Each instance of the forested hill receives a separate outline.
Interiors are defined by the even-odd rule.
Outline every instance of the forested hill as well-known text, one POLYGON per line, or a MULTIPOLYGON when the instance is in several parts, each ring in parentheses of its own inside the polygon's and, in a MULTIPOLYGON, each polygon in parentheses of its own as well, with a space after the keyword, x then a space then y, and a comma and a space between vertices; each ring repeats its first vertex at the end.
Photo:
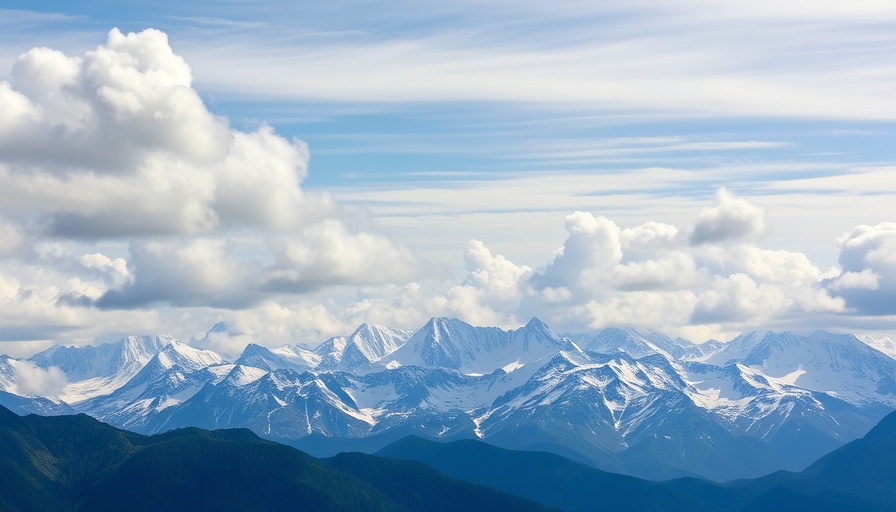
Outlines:
MULTIPOLYGON (((110 511, 285 511, 291 510, 338 511, 420 511, 433 509, 428 503, 403 496, 417 491, 412 487, 390 487, 385 493, 361 480, 288 446, 262 440, 247 430, 210 431, 192 428, 178 430, 155 436, 144 436, 116 429, 84 415, 50 417, 20 416, 0 407, 0 510, 21 512, 110 511)), ((444 493, 462 501, 466 493, 490 510, 545 511, 546 507, 486 488, 454 480, 432 470, 418 483, 434 497, 444 493)), ((402 466, 415 466, 419 463, 391 461, 390 467, 399 472, 408 472, 402 466)))

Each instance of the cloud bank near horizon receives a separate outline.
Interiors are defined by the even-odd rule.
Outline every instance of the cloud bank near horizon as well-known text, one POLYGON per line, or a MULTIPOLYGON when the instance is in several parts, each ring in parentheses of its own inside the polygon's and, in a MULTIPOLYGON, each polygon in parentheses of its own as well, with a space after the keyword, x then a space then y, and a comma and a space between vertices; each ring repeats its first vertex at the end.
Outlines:
POLYGON ((221 339, 218 348, 228 353, 247 339, 265 343, 316 342, 366 321, 413 329, 432 316, 453 316, 478 325, 516 326, 536 315, 560 331, 579 331, 619 325, 661 329, 697 339, 754 328, 819 326, 874 329, 893 321, 896 292, 896 224, 860 226, 838 238, 839 268, 819 269, 803 253, 760 246, 769 228, 766 210, 722 187, 717 190, 713 203, 696 210, 690 224, 653 221, 628 227, 585 210, 565 216, 565 240, 538 267, 518 264, 488 248, 488 241, 471 240, 464 250, 465 277, 453 281, 445 263, 428 262, 326 193, 303 190, 310 155, 304 142, 287 139, 265 124, 246 131, 233 128, 226 118, 211 113, 193 86, 191 66, 171 49, 166 34, 156 30, 125 34, 112 29, 106 43, 78 57, 38 47, 20 56, 13 66, 12 81, 0 83, 0 159, 0 315, 4 341, 89 341, 105 332, 184 332, 190 335, 223 319, 240 333, 238 339, 221 339))

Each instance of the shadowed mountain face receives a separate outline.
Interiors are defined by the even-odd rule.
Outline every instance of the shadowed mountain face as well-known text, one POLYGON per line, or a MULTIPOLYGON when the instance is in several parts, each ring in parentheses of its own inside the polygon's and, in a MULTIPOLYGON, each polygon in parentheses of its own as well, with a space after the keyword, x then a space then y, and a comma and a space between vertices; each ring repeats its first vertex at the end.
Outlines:
POLYGON ((606 510, 621 511, 626 510, 748 512, 784 511, 896 512, 896 411, 887 416, 863 438, 852 442, 828 454, 800 473, 778 472, 761 478, 720 484, 692 478, 655 482, 600 471, 553 454, 506 450, 471 440, 439 443, 416 437, 407 437, 385 447, 377 454, 425 462, 449 475, 527 497, 571 512, 595 510, 596 503, 606 510))
POLYGON ((707 511, 712 510, 698 500, 658 483, 618 474, 604 472, 551 453, 507 450, 473 440, 464 440, 447 443, 439 443, 416 437, 407 437, 380 450, 377 455, 416 460, 426 463, 448 475, 509 492, 572 512, 594 511, 597 504, 604 510, 637 512, 649 510, 678 511, 707 511))

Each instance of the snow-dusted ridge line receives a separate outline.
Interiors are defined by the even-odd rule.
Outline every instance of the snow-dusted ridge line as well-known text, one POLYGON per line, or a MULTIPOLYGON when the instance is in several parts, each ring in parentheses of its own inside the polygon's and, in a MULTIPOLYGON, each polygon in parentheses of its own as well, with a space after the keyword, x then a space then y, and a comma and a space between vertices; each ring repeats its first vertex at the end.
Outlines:
POLYGON ((651 452, 682 472, 722 478, 796 466, 815 453, 795 440, 809 432, 818 450, 832 448, 864 434, 882 415, 896 407, 896 361, 850 335, 750 332, 726 344, 713 342, 700 345, 652 331, 609 328, 575 344, 536 319, 515 330, 473 326, 456 319, 434 318, 415 333, 365 323, 349 336, 332 338, 311 351, 295 345, 270 348, 250 343, 235 360, 165 337, 133 337, 99 347, 52 348, 26 361, 0 356, 0 403, 15 400, 19 411, 51 414, 73 409, 125 428, 149 434, 188 425, 210 428, 247 427, 272 438, 297 440, 313 434, 336 438, 359 438, 391 433, 412 433, 445 438, 473 436, 511 447, 532 444, 571 450, 612 470, 648 471, 638 461, 651 452), (737 464, 710 461, 701 466, 679 454, 702 451, 751 459, 791 452, 789 466, 752 462, 737 464), (57 395, 39 395, 21 367, 68 379, 57 395))

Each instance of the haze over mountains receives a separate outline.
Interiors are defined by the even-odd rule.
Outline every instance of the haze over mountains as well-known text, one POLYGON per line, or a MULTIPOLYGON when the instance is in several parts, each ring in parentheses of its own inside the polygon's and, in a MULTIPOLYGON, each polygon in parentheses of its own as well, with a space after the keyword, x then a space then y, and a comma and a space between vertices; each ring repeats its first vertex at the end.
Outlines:
POLYGON ((552 451, 603 469, 654 479, 696 475, 720 481, 763 475, 779 469, 800 470, 824 454, 862 436, 896 406, 896 360, 850 335, 749 332, 728 343, 709 342, 700 345, 652 332, 608 328, 593 336, 561 337, 536 318, 517 330, 473 326, 454 319, 434 318, 415 333, 365 323, 349 336, 334 338, 311 350, 292 345, 273 349, 251 344, 234 360, 164 337, 132 337, 97 347, 54 347, 27 359, 0 357, 0 403, 19 413, 57 414, 83 412, 118 427, 141 433, 156 433, 182 427, 249 428, 263 437, 287 442, 320 456, 348 449, 373 451, 409 433, 441 440, 476 438, 501 447, 552 451), (57 384, 43 389, 33 384, 36 374, 57 384))

